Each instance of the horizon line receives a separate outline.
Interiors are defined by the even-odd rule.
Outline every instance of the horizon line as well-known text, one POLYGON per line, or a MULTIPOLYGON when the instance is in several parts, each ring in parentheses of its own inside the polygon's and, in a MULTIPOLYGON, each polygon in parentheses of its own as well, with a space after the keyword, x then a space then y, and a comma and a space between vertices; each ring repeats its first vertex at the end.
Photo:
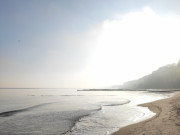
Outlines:
POLYGON ((53 87, 55 88, 51 88, 39 87, 40 88, 33 87, 35 88, 31 87, 33 88, 29 87, 20 88, 16 87, 12 88, 13 87, 9 88, 6 88, 0 87, 0 89, 78 89, 76 88, 57 88, 53 87))

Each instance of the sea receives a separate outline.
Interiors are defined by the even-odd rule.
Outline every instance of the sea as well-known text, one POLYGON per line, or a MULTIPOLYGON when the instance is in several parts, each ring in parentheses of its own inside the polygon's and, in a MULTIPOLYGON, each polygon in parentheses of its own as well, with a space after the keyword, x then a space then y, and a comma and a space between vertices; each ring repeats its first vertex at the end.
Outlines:
POLYGON ((141 91, 77 91, 77 89, 28 89, 0 89, 0 135, 109 135, 118 130, 122 127, 153 117, 155 114, 145 107, 137 106, 137 105, 165 98, 172 96, 172 92, 141 91))

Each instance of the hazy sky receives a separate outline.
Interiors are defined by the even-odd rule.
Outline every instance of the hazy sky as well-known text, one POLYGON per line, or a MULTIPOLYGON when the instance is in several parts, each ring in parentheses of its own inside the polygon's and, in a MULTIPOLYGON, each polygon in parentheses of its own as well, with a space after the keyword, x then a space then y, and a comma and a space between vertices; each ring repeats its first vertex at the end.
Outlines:
POLYGON ((167 64, 177 62, 180 58, 179 48, 180 44, 180 0, 27 0, 0 0, 0 87, 52 87, 75 88, 90 88, 108 86, 122 84, 123 82, 138 78, 148 74, 159 67, 167 64))

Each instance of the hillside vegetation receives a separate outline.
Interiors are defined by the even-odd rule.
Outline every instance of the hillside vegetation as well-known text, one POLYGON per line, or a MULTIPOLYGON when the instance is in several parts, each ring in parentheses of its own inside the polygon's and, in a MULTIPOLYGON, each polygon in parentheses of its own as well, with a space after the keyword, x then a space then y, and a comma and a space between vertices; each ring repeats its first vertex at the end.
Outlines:
POLYGON ((180 61, 176 64, 171 64, 161 67, 157 70, 153 72, 149 75, 143 77, 137 80, 130 81, 125 83, 121 86, 122 88, 135 89, 180 89, 180 61))

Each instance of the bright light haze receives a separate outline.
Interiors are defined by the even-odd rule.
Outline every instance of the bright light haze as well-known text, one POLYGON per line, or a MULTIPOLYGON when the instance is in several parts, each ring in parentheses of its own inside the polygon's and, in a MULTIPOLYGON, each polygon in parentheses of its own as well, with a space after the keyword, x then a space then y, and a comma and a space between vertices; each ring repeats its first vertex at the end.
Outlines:
POLYGON ((118 85, 130 80, 137 79, 150 73, 154 70, 161 66, 172 63, 176 63, 180 58, 179 48, 180 44, 180 1, 176 0, 97 0, 31 0, 27 1, 21 0, 0 0, 0 88, 28 87, 33 88, 94 88, 118 85))

